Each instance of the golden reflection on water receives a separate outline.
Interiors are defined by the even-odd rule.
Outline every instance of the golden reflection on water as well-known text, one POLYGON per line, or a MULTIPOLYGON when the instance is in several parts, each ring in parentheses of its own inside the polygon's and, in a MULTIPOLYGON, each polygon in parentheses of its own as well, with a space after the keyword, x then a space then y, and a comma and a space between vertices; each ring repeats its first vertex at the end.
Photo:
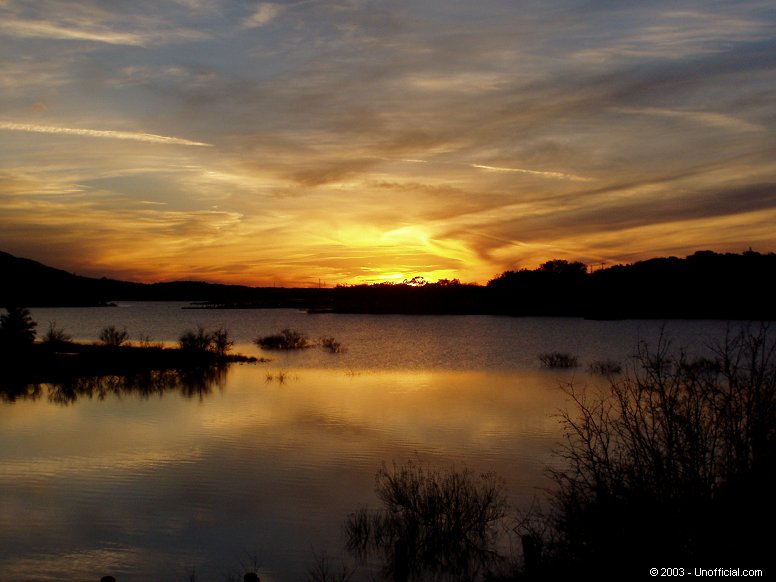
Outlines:
POLYGON ((149 397, 124 393, 100 399, 84 397, 66 406, 44 399, 0 404, 0 548, 0 578, 21 572, 39 554, 69 570, 67 578, 99 578, 96 563, 118 548, 130 555, 140 552, 147 556, 144 563, 127 565, 127 578, 141 579, 145 568, 182 579, 183 570, 195 566, 200 573, 216 572, 241 552, 257 552, 263 558, 262 580, 293 580, 304 574, 312 550, 341 554, 340 525, 349 512, 365 504, 375 504, 374 475, 381 463, 413 459, 436 466, 465 466, 478 471, 494 471, 506 480, 513 505, 527 504, 548 483, 543 471, 561 431, 555 414, 566 400, 560 388, 572 375, 539 370, 516 372, 426 372, 271 368, 266 365, 231 366, 222 385, 194 398, 182 391, 169 391, 149 397), (63 566, 62 556, 81 556, 63 566))

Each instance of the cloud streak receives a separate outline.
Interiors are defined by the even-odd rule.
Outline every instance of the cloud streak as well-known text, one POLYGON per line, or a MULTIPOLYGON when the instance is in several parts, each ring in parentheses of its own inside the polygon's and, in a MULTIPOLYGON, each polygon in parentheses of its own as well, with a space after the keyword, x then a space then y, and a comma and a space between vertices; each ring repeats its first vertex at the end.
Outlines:
POLYGON ((776 250, 776 236, 764 226, 776 211, 771 185, 776 184, 776 106, 776 14, 761 0, 588 2, 583 0, 469 3, 435 0, 413 3, 296 0, 133 2, 10 0, 0 4, 0 143, 6 180, 0 180, 0 248, 73 270, 102 275, 112 260, 119 272, 153 280, 155 268, 167 278, 205 273, 211 278, 251 284, 360 281, 398 274, 483 281, 506 269, 534 266, 553 258, 612 263, 706 247, 716 251, 776 250), (64 139, 18 139, 23 133, 78 138, 77 147, 63 147, 64 139), (61 241, 54 262, 47 239, 61 241), (66 222, 50 220, 71 208, 66 222))
POLYGON ((481 164, 471 164, 471 167, 488 171, 514 173, 526 174, 531 175, 554 179, 569 180, 573 181, 586 182, 593 181, 593 179, 566 173, 549 171, 541 171, 518 168, 511 168, 497 167, 481 164))
POLYGON ((212 144, 179 138, 147 133, 110 130, 101 130, 77 128, 72 128, 35 124, 0 121, 0 130, 66 135, 100 138, 137 141, 149 143, 203 147, 212 147, 212 144))
POLYGON ((87 29, 44 21, 18 20, 7 20, 0 23, 0 32, 26 38, 35 38, 73 40, 97 42, 116 45, 144 46, 148 40, 145 35, 126 32, 120 32, 108 30, 87 29))

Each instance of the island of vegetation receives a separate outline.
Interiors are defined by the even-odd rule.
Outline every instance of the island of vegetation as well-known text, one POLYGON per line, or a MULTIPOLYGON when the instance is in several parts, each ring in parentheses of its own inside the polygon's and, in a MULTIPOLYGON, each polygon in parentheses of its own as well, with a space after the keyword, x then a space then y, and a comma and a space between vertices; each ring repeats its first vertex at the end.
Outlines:
POLYGON ((201 327, 196 330, 186 330, 179 338, 178 345, 172 348, 146 340, 130 343, 127 331, 111 326, 104 328, 97 343, 74 342, 65 332, 52 324, 41 340, 37 339, 37 326, 28 309, 21 307, 9 307, 0 317, 0 352, 3 356, 2 377, 4 382, 32 384, 66 381, 75 378, 112 376, 129 376, 152 371, 187 371, 221 367, 234 362, 259 362, 255 357, 229 353, 233 344, 226 329, 208 331, 201 327))

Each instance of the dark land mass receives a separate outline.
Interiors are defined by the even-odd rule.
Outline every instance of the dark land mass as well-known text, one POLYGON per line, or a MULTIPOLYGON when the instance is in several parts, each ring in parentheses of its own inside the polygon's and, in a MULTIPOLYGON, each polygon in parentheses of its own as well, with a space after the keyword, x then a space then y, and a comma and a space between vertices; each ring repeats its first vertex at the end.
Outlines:
POLYGON ((236 354, 218 354, 203 350, 190 350, 157 346, 112 345, 90 344, 66 341, 62 342, 42 342, 5 352, 3 359, 2 381, 12 383, 16 380, 31 384, 64 382, 79 377, 131 376, 152 371, 175 371, 181 373, 223 366, 236 362, 258 362, 258 358, 236 354))
POLYGON ((453 279, 430 283, 415 279, 398 284, 353 285, 330 288, 269 288, 187 281, 145 284, 102 278, 83 277, 0 252, 0 269, 4 282, 0 288, 0 305, 47 306, 88 306, 107 305, 115 301, 187 301, 194 308, 296 308, 316 312, 407 314, 482 314, 524 316, 566 316, 599 319, 652 318, 701 318, 739 320, 775 320, 776 312, 772 283, 776 278, 776 253, 764 254, 750 250, 741 254, 700 251, 684 258, 664 257, 590 271, 584 263, 553 259, 532 270, 505 271, 484 285, 466 284, 453 279))

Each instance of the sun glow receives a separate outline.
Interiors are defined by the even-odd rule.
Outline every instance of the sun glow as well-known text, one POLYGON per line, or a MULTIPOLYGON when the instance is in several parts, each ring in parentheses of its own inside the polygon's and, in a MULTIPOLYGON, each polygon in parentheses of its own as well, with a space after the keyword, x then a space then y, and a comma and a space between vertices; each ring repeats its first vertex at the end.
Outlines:
POLYGON ((491 8, 475 3, 411 3, 404 9, 371 10, 369 3, 237 3, 232 11, 213 10, 211 3, 191 0, 161 3, 152 17, 130 3, 56 2, 0 0, 0 152, 0 250, 80 274, 146 281, 192 279, 257 286, 307 286, 448 279, 484 283, 506 270, 535 267, 552 258, 611 264, 704 250, 776 252, 773 228, 776 134, 769 131, 771 112, 760 97, 776 88, 776 76, 762 44, 772 38, 775 16, 753 0, 715 3, 713 10, 698 0, 673 13, 647 2, 627 3, 613 28, 593 6, 562 13, 538 2, 532 19, 522 19, 517 2, 491 8), (415 22, 401 31, 401 43, 396 43, 397 23, 415 22), (444 20, 427 17, 444 10, 444 20))

